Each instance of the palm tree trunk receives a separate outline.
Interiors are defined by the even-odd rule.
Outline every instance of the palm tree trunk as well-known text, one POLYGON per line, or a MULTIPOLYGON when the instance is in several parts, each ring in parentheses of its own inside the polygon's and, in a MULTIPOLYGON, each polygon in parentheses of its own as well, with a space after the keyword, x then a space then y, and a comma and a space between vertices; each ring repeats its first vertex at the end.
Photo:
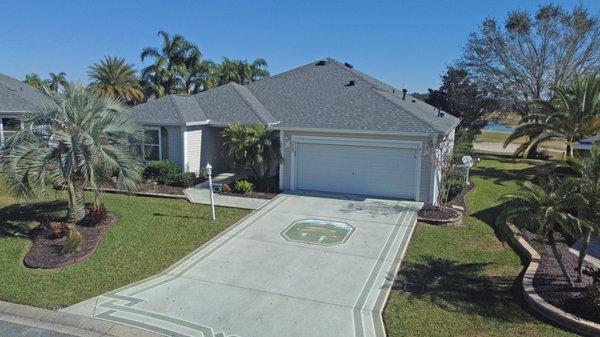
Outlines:
POLYGON ((73 181, 73 186, 72 190, 69 190, 71 202, 67 217, 70 222, 76 223, 82 220, 85 216, 85 199, 84 195, 85 187, 84 189, 85 180, 80 177, 76 177, 73 181))
POLYGON ((566 147, 566 156, 568 157, 572 157, 573 155, 573 151, 572 147, 571 142, 567 142, 566 147))
POLYGON ((592 232, 590 228, 586 226, 584 229, 582 246, 580 250, 578 258, 577 273, 577 277, 576 282, 582 282, 582 275, 583 263, 584 263, 588 248, 591 237, 592 232))

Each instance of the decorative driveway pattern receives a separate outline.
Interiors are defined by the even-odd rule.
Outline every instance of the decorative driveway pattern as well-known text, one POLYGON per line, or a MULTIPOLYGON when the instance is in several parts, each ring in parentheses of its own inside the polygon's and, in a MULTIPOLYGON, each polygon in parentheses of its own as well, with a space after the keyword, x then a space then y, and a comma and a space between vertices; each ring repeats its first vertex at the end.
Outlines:
POLYGON ((385 336, 381 313, 396 273, 415 226, 417 210, 421 207, 421 203, 326 194, 282 194, 171 267, 158 275, 64 309, 71 312, 135 326, 171 336, 239 337, 362 336, 385 336), (354 230, 342 239, 343 244, 325 245, 286 240, 282 234, 294 222, 307 219, 322 219, 351 226, 354 230))
POLYGON ((286 240, 323 245, 332 245, 344 243, 348 238, 354 229, 354 228, 346 223, 327 220, 313 219, 305 219, 303 220, 295 221, 281 234, 286 240))

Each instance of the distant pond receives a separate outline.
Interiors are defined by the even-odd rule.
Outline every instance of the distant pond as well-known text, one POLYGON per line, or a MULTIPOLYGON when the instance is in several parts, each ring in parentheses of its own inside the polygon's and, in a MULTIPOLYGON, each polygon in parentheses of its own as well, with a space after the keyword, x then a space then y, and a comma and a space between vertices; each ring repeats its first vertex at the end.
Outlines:
POLYGON ((512 133, 515 129, 512 127, 507 126, 503 124, 494 122, 489 122, 483 130, 485 131, 500 132, 512 133))

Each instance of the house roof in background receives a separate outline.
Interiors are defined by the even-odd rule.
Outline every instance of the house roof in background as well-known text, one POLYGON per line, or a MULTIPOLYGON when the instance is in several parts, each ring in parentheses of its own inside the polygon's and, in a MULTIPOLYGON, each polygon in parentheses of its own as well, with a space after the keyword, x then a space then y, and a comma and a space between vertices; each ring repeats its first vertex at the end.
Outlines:
POLYGON ((33 110, 36 106, 48 102, 47 97, 41 92, 35 88, 21 81, 3 74, 0 74, 0 112, 24 112, 33 110))
POLYGON ((591 149, 592 145, 595 143, 600 143, 600 135, 596 135, 579 141, 575 143, 573 147, 576 149, 591 149))
POLYGON ((234 123, 250 123, 277 124, 277 128, 341 129, 346 130, 427 133, 450 132, 458 125, 459 119, 437 110, 433 107, 409 95, 403 99, 401 91, 356 70, 351 66, 328 57, 326 60, 316 61, 292 70, 245 85, 231 83, 192 96, 172 95, 136 106, 132 111, 138 120, 149 123, 169 122, 175 124, 184 124, 210 120, 209 124, 224 125, 234 123))

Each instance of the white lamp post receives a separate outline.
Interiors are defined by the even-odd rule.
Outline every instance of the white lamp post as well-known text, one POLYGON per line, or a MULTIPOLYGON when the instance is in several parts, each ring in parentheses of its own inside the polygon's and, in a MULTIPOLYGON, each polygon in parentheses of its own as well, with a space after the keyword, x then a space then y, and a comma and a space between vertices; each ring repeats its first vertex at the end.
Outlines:
POLYGON ((466 166, 466 184, 468 187, 469 183, 469 171, 472 166, 473 168, 474 162, 473 157, 466 155, 462 157, 462 161, 465 168, 466 166))
POLYGON ((209 186, 211 203, 212 215, 212 219, 214 220, 216 219, 215 212, 214 197, 213 193, 212 176, 212 167, 209 162, 208 164, 207 162, 206 168, 206 172, 208 176, 209 182, 209 186))

